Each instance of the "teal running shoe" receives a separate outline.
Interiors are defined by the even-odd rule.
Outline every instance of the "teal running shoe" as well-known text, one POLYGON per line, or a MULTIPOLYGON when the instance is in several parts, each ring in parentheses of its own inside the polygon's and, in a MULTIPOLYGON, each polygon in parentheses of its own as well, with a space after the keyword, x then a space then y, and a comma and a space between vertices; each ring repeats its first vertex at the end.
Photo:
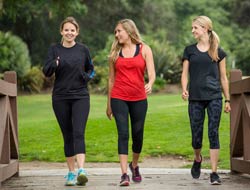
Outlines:
POLYGON ((73 173, 75 172, 70 172, 69 170, 68 174, 63 178, 66 178, 65 186, 74 186, 76 182, 75 180, 75 176, 77 176, 73 173))
POLYGON ((76 184, 80 186, 85 186, 88 181, 87 174, 87 173, 83 168, 79 168, 78 171, 77 179, 77 183, 76 184))

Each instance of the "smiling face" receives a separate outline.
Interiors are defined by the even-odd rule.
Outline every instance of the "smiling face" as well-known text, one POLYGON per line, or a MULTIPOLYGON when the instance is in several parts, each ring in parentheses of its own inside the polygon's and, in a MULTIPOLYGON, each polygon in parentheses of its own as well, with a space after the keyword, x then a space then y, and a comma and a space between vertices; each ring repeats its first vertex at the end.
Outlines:
POLYGON ((119 43, 119 44, 123 44, 129 41, 130 40, 131 40, 129 35, 125 29, 123 28, 122 24, 118 24, 115 29, 114 34, 115 32, 115 36, 119 43))
POLYGON ((61 33, 61 34, 63 38, 63 41, 69 44, 75 41, 76 36, 77 38, 78 33, 77 29, 75 25, 69 22, 66 23, 65 22, 62 28, 61 33))
POLYGON ((207 31, 207 29, 196 22, 193 22, 192 25, 192 33, 195 39, 197 39, 197 40, 201 38, 206 34, 207 34, 208 29, 207 31))

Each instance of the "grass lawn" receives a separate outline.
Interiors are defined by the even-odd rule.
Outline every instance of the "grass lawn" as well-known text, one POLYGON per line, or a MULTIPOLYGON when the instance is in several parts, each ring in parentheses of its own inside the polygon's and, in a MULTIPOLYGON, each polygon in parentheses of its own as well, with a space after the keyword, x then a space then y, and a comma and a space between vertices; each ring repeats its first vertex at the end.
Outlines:
MULTIPOLYGON (((180 155, 191 160, 193 159, 193 153, 191 145, 191 136, 187 111, 187 102, 183 102, 180 95, 160 95, 150 95, 148 98, 149 107, 145 126, 144 141, 142 157, 149 156, 180 155)), ((64 162, 63 144, 62 137, 51 106, 51 95, 47 94, 44 95, 18 96, 18 107, 19 141, 20 161, 29 161, 34 160, 64 162)), ((106 118, 106 96, 96 95, 91 95, 91 109, 85 135, 86 141, 86 162, 118 162, 117 149, 117 133, 114 119, 111 121, 106 118)), ((220 133, 221 150, 219 168, 228 169, 230 165, 229 156, 229 146, 230 136, 229 115, 223 112, 221 120, 220 133)), ((209 147, 207 133, 207 119, 205 125, 203 145, 203 149, 202 153, 205 160, 209 158, 209 147)), ((208 162, 205 162, 205 167, 210 167, 208 162)), ((129 154, 131 156, 131 149, 129 154)))

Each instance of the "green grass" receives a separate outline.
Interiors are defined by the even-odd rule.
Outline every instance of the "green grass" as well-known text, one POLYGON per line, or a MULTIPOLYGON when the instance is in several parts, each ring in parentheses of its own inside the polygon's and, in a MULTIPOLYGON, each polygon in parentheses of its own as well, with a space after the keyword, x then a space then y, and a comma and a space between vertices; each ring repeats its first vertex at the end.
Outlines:
MULTIPOLYGON (((180 95, 151 95, 148 99, 149 106, 145 126, 144 141, 142 157, 149 156, 180 155, 191 160, 193 159, 193 153, 191 145, 191 136, 187 111, 187 102, 183 102, 180 95)), ((65 161, 63 150, 63 143, 61 134, 52 109, 50 95, 34 95, 30 96, 18 96, 18 107, 19 141, 20 161, 27 161, 36 160, 47 161, 55 161, 60 162, 65 161)), ((106 118, 106 96, 91 95, 91 109, 86 130, 86 162, 118 162, 117 149, 117 133, 114 119, 111 121, 106 118)), ((220 135, 221 148, 219 168, 229 168, 229 142, 230 138, 229 115, 223 113, 221 118, 220 135)), ((207 133, 207 119, 205 125, 203 145, 203 149, 202 153, 205 160, 209 158, 209 147, 207 133)), ((209 168, 209 163, 205 162, 204 166, 209 168)), ((129 155, 132 155, 130 149, 129 155)))

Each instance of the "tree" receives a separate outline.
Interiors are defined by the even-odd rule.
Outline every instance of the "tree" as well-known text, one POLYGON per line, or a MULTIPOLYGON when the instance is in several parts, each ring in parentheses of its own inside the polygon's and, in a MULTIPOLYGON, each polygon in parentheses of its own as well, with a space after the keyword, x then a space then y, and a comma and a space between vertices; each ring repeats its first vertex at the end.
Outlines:
POLYGON ((59 27, 61 20, 69 15, 84 15, 87 10, 86 6, 83 4, 81 0, 73 0, 69 1, 65 0, 21 0, 17 1, 13 0, 4 0, 3 5, 2 15, 0 20, 0 24, 1 30, 6 31, 11 31, 15 34, 21 37, 27 44, 31 55, 32 65, 41 65, 47 53, 48 46, 57 39, 58 41, 60 40, 59 27))

